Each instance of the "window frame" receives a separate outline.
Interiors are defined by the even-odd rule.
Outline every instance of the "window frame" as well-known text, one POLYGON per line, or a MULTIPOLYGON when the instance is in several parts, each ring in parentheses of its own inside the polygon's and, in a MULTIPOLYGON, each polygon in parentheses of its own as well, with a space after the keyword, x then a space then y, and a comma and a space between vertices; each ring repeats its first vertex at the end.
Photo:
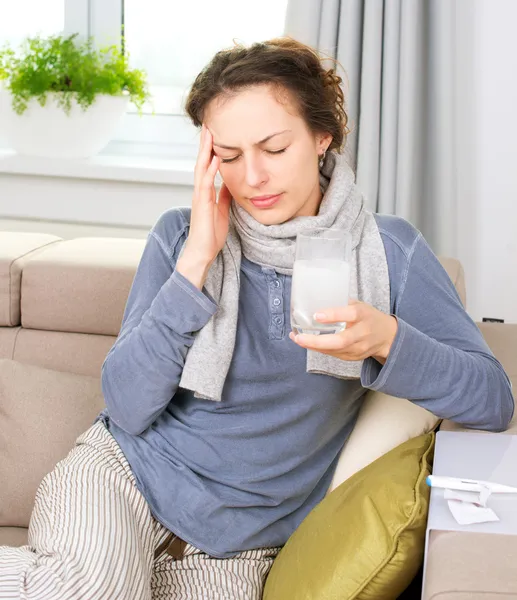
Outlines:
POLYGON ((82 37, 87 37, 89 33, 89 18, 88 13, 89 9, 88 4, 88 0, 65 0, 64 4, 65 6, 64 33, 66 34, 79 33, 82 37))
MULTIPOLYGON (((144 114, 140 115, 136 112, 126 112, 114 137, 101 154, 120 154, 129 155, 140 154, 162 158, 171 158, 195 160, 199 145, 199 131, 185 114, 144 114)), ((120 44, 124 21, 124 0, 65 0, 65 33, 77 32, 84 37, 93 36, 102 45, 109 43, 120 44)))
MULTIPOLYGON (((120 126, 112 141, 102 153, 107 154, 141 154, 161 157, 195 159, 197 153, 199 133, 185 115, 153 115, 128 112, 124 116, 120 126)), ((124 24, 123 0, 65 0, 65 33, 77 32, 84 37, 93 36, 102 46, 111 43, 120 45, 120 37, 124 24)))
POLYGON ((102 45, 109 43, 119 44, 120 40, 121 25, 123 22, 123 0, 65 0, 65 34, 78 33, 82 36, 88 37, 92 35, 101 40, 102 45))

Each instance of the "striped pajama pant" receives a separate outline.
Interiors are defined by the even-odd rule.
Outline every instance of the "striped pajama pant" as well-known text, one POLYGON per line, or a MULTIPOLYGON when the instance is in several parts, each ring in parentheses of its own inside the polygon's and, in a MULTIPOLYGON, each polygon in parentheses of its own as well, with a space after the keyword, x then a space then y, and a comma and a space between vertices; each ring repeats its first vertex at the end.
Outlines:
POLYGON ((154 518, 144 497, 138 489, 129 465, 117 442, 100 420, 78 437, 73 449, 42 481, 37 492, 29 526, 28 545, 16 548, 0 545, 0 600, 260 600, 267 573, 280 549, 276 547, 245 551, 230 559, 213 558, 188 543, 179 559, 166 550, 171 533, 154 518))

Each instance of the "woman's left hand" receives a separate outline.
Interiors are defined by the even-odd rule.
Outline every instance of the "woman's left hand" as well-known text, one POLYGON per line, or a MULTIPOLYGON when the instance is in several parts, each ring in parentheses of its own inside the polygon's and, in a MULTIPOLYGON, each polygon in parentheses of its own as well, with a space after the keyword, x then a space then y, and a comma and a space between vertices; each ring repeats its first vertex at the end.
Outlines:
POLYGON ((398 329, 398 323, 396 317, 384 313, 368 304, 350 299, 350 304, 344 307, 328 308, 313 317, 320 323, 346 322, 346 329, 336 334, 315 335, 290 333, 289 337, 299 346, 348 361, 359 361, 371 356, 383 365, 389 354, 398 329))

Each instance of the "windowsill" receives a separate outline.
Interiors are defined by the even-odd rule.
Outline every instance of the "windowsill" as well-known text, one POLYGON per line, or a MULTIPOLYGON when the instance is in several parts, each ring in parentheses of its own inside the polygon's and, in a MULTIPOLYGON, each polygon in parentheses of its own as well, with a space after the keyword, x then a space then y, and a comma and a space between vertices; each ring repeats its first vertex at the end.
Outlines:
POLYGON ((55 159, 35 157, 21 156, 8 149, 0 148, 0 174, 10 174, 89 179, 120 181, 185 186, 193 186, 195 160, 152 156, 136 156, 120 154, 106 154, 102 153, 89 159, 55 159))

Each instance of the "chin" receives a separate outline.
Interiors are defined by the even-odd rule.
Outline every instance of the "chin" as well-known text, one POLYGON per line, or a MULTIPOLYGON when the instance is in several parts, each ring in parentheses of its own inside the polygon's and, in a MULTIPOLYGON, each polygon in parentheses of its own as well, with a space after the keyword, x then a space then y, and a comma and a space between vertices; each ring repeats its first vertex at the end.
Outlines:
POLYGON ((247 210, 255 220, 264 225, 276 225, 284 223, 288 221, 295 216, 290 212, 286 214, 286 212, 281 210, 259 210, 255 209, 253 210, 247 210))

